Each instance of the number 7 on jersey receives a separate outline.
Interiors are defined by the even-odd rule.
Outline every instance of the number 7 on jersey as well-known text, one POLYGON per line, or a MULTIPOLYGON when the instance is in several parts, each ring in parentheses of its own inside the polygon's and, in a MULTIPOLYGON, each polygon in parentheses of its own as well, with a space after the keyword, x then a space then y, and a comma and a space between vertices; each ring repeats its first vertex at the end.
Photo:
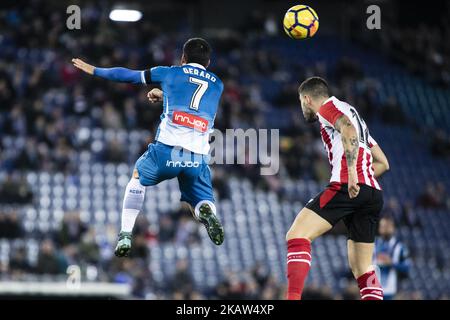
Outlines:
POLYGON ((190 108, 194 110, 198 110, 200 103, 200 102, 208 87, 208 82, 197 78, 191 77, 190 76, 189 81, 189 82, 194 84, 198 86, 197 87, 191 99, 190 108))

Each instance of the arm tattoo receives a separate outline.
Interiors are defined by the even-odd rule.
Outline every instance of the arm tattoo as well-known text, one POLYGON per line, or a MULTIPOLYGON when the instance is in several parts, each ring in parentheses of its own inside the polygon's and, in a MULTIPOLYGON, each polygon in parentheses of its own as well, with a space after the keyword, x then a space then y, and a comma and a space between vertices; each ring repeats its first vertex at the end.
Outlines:
POLYGON ((336 130, 341 133, 342 142, 344 147, 347 164, 348 167, 352 167, 356 164, 359 148, 359 143, 356 130, 351 122, 347 116, 343 115, 336 120, 335 126, 336 130))
POLYGON ((357 139, 356 137, 352 137, 351 139, 350 137, 350 148, 349 148, 344 145, 347 163, 347 164, 349 167, 354 165, 356 161, 358 153, 359 148, 359 144, 357 139))
POLYGON ((336 120, 336 121, 334 126, 338 132, 341 132, 341 130, 346 128, 351 127, 353 126, 351 122, 347 116, 343 115, 336 120))

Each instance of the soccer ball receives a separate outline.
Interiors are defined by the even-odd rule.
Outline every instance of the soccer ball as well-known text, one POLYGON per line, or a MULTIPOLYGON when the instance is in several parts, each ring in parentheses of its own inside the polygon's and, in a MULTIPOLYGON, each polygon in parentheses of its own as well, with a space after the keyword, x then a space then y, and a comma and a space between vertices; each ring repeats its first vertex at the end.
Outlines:
POLYGON ((317 31, 319 27, 319 19, 317 13, 311 7, 304 5, 297 5, 288 9, 284 17, 283 24, 284 30, 289 37, 295 39, 307 39, 312 37, 317 31))

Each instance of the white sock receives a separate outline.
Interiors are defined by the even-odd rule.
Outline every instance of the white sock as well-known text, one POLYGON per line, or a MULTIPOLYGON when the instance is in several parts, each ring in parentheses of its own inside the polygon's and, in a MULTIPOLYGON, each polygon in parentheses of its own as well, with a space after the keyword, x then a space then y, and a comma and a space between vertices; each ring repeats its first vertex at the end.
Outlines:
POLYGON ((121 231, 124 232, 132 232, 135 222, 136 219, 139 213, 139 210, 131 209, 124 209, 122 210, 121 223, 121 231))
POLYGON ((139 183, 139 179, 132 178, 127 185, 125 192, 123 203, 122 215, 121 220, 121 232, 132 232, 136 219, 142 207, 144 201, 145 195, 145 187, 139 183))

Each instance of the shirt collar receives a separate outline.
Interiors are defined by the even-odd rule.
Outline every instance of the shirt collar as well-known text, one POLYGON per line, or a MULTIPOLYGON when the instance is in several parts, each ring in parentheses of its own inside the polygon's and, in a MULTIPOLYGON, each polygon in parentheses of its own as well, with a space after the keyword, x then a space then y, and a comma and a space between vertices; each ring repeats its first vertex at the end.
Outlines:
MULTIPOLYGON (((322 103, 321 107, 323 106, 334 99, 336 97, 332 96, 331 96, 322 103)), ((316 115, 319 114, 319 109, 316 113, 316 115)))
POLYGON ((193 67, 199 68, 205 70, 207 69, 202 65, 197 63, 189 63, 186 65, 189 65, 193 67))
POLYGON ((333 99, 336 97, 332 96, 330 97, 324 101, 322 105, 324 105, 329 102, 333 100, 333 99))

